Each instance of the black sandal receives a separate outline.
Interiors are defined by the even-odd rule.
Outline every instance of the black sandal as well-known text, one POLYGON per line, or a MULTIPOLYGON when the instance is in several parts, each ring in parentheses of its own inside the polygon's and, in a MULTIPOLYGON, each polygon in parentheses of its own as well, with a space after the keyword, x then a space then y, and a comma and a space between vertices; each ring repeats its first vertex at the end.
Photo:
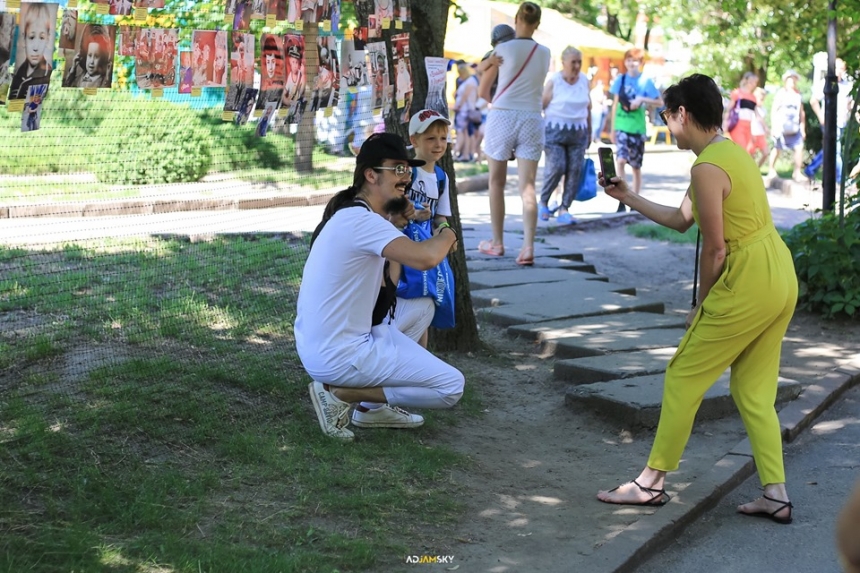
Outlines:
POLYGON ((752 512, 739 511, 741 514, 754 517, 761 517, 770 519, 775 522, 781 524, 790 524, 793 520, 792 514, 793 504, 789 501, 785 501, 772 498, 766 495, 762 495, 763 498, 769 501, 776 503, 781 504, 779 508, 772 512, 768 512, 767 510, 760 510, 752 512), (789 511, 788 517, 778 517, 776 514, 786 509, 786 507, 789 511))
MULTIPOLYGON (((666 505, 671 500, 671 496, 663 489, 649 488, 642 486, 634 479, 632 483, 638 487, 642 491, 652 495, 648 500, 641 502, 622 502, 606 500, 599 500, 605 503, 623 505, 646 506, 653 506, 658 507, 666 505)), ((610 493, 617 490, 622 486, 618 486, 606 493, 610 493)))

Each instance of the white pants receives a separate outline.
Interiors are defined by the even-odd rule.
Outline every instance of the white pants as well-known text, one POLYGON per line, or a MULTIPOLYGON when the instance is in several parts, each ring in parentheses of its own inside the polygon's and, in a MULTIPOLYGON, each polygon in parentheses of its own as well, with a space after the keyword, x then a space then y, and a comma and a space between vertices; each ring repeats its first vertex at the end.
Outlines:
POLYGON ((367 341, 362 346, 361 352, 353 364, 336 375, 320 377, 308 372, 316 381, 337 387, 360 388, 381 387, 389 404, 407 408, 443 409, 454 406, 461 398, 465 382, 463 374, 428 351, 398 330, 395 324, 385 321, 380 325, 374 326, 367 341))
POLYGON ((410 299, 406 299, 398 297, 396 303, 394 323, 400 331, 413 340, 419 342, 420 338, 428 328, 435 314, 435 305, 433 299, 426 297, 422 297, 410 299))

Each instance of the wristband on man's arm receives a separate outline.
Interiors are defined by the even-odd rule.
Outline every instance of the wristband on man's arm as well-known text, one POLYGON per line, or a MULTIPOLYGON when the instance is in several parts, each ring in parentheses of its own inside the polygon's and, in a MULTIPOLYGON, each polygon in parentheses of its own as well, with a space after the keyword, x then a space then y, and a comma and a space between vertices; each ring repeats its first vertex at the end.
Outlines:
POLYGON ((438 226, 439 231, 440 233, 442 229, 447 228, 451 230, 454 234, 455 238, 455 241, 458 240, 458 236, 456 232, 450 224, 446 221, 441 223, 438 226))

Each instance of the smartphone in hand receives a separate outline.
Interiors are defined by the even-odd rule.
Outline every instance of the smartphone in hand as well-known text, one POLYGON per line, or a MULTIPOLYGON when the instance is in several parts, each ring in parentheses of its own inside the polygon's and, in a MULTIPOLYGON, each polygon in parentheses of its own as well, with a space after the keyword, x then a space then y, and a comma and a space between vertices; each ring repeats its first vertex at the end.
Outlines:
POLYGON ((603 175, 604 180, 608 183, 610 179, 617 177, 613 152, 610 147, 600 147, 598 150, 598 157, 600 165, 600 169, 603 175))

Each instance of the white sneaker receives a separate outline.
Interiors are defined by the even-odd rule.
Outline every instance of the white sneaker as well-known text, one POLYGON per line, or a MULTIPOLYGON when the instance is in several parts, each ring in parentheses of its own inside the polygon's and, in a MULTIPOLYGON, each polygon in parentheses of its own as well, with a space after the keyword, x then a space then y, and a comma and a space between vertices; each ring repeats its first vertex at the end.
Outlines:
POLYGON ((400 408, 384 404, 382 407, 362 412, 357 409, 353 411, 352 421, 355 426, 365 428, 414 428, 423 425, 425 419, 421 416, 416 414, 411 414, 400 408))
POLYGON ((326 435, 343 440, 354 440, 354 433, 348 429, 350 404, 340 400, 327 390, 322 383, 314 381, 308 387, 310 395, 321 429, 326 435))

